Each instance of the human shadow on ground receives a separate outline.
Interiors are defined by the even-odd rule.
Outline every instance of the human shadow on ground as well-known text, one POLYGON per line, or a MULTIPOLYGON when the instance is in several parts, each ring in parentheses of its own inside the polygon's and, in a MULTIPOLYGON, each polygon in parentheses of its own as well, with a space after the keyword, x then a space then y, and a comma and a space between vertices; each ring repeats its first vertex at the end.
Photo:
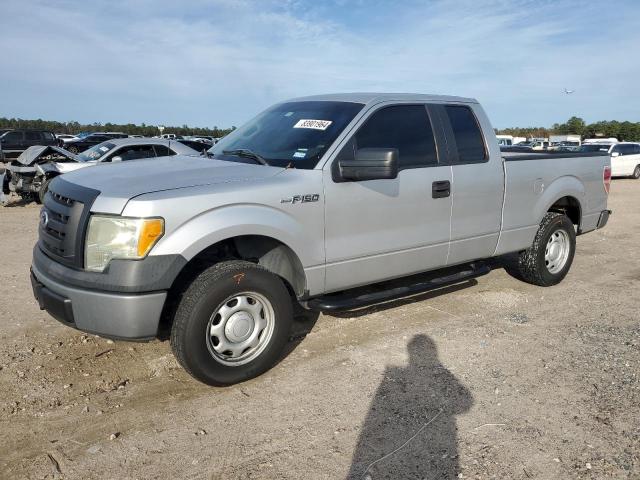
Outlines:
POLYGON ((456 416, 468 411, 473 403, 473 396, 460 381, 440 363, 435 343, 427 335, 415 335, 408 344, 409 364, 405 367, 387 367, 383 379, 375 394, 361 431, 347 479, 458 479, 459 467, 458 458, 456 416))

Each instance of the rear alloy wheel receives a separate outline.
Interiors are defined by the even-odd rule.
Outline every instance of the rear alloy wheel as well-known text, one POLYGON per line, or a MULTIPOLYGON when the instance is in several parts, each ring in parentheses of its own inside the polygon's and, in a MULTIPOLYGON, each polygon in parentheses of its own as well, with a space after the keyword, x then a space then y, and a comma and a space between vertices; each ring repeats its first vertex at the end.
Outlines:
POLYGON ((74 154, 78 154, 79 152, 79 150, 77 146, 70 146, 69 148, 68 146, 68 151, 74 154))
POLYGON ((288 340, 293 320, 293 309, 290 295, 282 279, 258 265, 242 260, 223 261, 210 267, 196 277, 182 296, 175 315, 171 332, 171 345, 178 362, 195 378, 209 385, 227 385, 237 383, 258 376, 273 366, 279 359, 288 340))
POLYGON ((541 286, 550 286, 555 285, 562 281, 570 269, 575 252, 576 236, 574 226, 567 216, 561 213, 549 212, 544 217, 531 247, 520 253, 518 264, 520 276, 527 282, 541 286))
POLYGON ((635 179, 640 179, 640 165, 637 165, 633 173, 632 177, 635 179))

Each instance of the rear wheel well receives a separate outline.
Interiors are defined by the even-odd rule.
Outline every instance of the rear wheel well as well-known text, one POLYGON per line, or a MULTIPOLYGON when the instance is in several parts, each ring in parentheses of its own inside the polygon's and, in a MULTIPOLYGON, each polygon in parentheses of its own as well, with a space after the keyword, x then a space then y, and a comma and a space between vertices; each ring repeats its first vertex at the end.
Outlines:
POLYGON ((580 202, 575 198, 568 195, 557 200, 548 210, 548 212, 556 212, 565 214, 577 228, 578 234, 580 231, 581 221, 582 215, 580 202))
POLYGON ((168 334, 167 329, 171 324, 174 315, 183 293, 197 276, 212 265, 227 260, 245 260, 262 266, 272 273, 280 277, 293 298, 303 297, 306 287, 306 279, 301 262, 291 248, 279 241, 270 237, 255 235, 247 235, 227 239, 207 247, 191 259, 183 268, 174 281, 169 291, 163 312, 159 335, 162 339, 168 334))

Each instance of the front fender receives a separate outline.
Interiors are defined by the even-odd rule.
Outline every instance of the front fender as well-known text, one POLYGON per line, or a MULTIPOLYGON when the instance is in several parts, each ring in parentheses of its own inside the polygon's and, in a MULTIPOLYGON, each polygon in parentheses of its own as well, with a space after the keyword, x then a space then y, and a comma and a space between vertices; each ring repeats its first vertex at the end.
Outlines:
POLYGON ((269 206, 248 203, 221 206, 204 212, 190 219, 163 237, 153 250, 152 255, 159 255, 179 253, 189 260, 208 247, 219 242, 230 238, 247 235, 260 235, 275 239, 286 245, 298 256, 303 267, 319 265, 324 261, 322 244, 323 235, 317 236, 303 223, 290 214, 269 206))

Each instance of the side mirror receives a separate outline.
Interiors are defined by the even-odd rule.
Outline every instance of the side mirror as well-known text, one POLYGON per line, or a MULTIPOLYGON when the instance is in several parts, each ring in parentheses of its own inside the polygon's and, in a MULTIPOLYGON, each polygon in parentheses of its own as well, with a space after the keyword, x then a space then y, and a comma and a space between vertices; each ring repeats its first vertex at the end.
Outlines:
POLYGON ((612 152, 611 155, 611 157, 618 157, 620 156, 620 152, 612 152))
POLYGON ((356 151, 355 160, 339 160, 339 169, 341 178, 345 180, 356 181, 360 181, 380 179, 393 179, 398 177, 398 149, 374 148, 364 148, 356 151))
POLYGON ((111 162, 120 162, 122 161, 122 157, 120 156, 114 156, 113 158, 112 156, 111 162))

